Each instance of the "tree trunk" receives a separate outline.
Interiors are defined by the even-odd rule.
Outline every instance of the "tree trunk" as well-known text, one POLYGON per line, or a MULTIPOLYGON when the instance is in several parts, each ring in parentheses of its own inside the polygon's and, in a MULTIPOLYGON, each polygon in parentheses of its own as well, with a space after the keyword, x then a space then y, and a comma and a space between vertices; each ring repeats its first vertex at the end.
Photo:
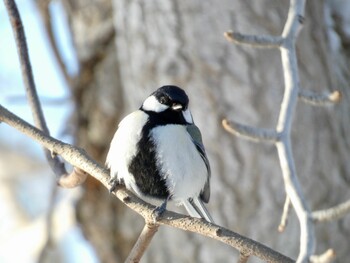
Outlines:
MULTIPOLYGON (((229 44, 223 37, 223 32, 230 29, 249 34, 281 34, 289 6, 289 1, 170 1, 113 0, 77 1, 64 0, 81 66, 81 78, 72 90, 77 106, 77 144, 103 162, 111 139, 120 119, 140 106, 144 98, 157 88, 166 84, 173 84, 184 88, 189 95, 190 105, 195 122, 201 129, 212 169, 211 198, 208 208, 217 223, 261 242, 293 258, 297 258, 299 246, 299 226, 294 213, 290 214, 289 223, 284 233, 279 234, 277 230, 285 198, 285 192, 276 150, 272 145, 247 142, 226 133, 221 126, 221 120, 225 117, 254 126, 272 128, 276 126, 279 109, 283 93, 283 84, 280 54, 278 50, 255 49, 229 44)), ((332 33, 342 41, 345 37, 335 30, 340 21, 335 19, 333 5, 315 0, 309 0, 306 6, 306 21, 297 43, 301 87, 308 90, 327 91, 339 88, 343 95, 342 103, 333 107, 316 108, 300 102, 295 114, 292 137, 293 149, 298 176, 309 205, 313 210, 326 208, 346 200, 350 181, 350 157, 349 92, 349 80, 343 70, 348 68, 349 49, 345 44, 331 50, 329 40, 332 33), (335 23, 327 26, 327 18, 335 23)), ((86 185, 86 192, 79 205, 78 214, 87 236, 97 249, 102 262, 119 262, 123 261, 142 228, 142 220, 131 211, 122 206, 97 183, 91 180, 86 185)), ((144 256, 143 262, 226 262, 238 256, 237 252, 212 240, 174 229, 163 227, 156 235, 150 248, 144 256)), ((334 248, 340 260, 345 258, 349 248, 350 221, 348 216, 341 220, 317 226, 317 254, 330 247, 334 248)))

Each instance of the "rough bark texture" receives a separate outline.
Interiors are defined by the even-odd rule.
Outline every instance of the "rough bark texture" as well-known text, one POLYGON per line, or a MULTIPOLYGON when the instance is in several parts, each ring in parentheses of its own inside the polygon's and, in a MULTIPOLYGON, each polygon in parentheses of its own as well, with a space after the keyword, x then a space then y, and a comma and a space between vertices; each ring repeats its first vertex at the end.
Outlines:
MULTIPOLYGON (((259 50, 233 45, 225 41, 222 35, 225 30, 231 29, 250 34, 281 34, 290 1, 198 1, 174 1, 110 0, 78 1, 62 0, 66 7, 81 67, 82 81, 72 89, 77 105, 77 142, 96 158, 104 162, 106 150, 121 117, 139 107, 143 99, 155 89, 164 84, 174 84, 183 87, 189 95, 192 113, 198 126, 202 129, 204 141, 212 167, 212 193, 210 203, 208 207, 217 223, 262 242, 293 258, 297 257, 299 245, 299 229, 295 214, 291 213, 289 223, 284 233, 278 234, 277 229, 285 198, 283 182, 275 148, 271 145, 251 143, 228 135, 221 127, 222 117, 229 117, 246 124, 262 127, 275 127, 283 91, 283 83, 280 56, 278 50, 259 50)), ((349 111, 349 83, 344 70, 348 68, 349 47, 336 14, 330 9, 330 18, 336 23, 330 28, 325 27, 324 4, 317 0, 309 0, 306 6, 306 22, 297 44, 302 88, 321 91, 339 89, 344 94, 342 103, 334 107, 318 108, 300 103, 296 112, 293 129, 293 148, 298 175, 310 206, 314 209, 326 208, 349 198, 350 166, 349 111), (331 33, 337 35, 343 45, 339 50, 330 52, 328 38, 331 33)), ((79 206, 78 214, 88 239, 96 246, 102 262, 122 262, 142 228, 142 219, 123 207, 95 182, 87 182, 85 195, 79 206)), ((227 262, 238 257, 237 251, 213 241, 169 228, 160 228, 142 262, 227 262)), ((350 228, 350 216, 341 220, 317 226, 318 254, 331 246, 335 249, 340 263, 348 255, 350 228)))

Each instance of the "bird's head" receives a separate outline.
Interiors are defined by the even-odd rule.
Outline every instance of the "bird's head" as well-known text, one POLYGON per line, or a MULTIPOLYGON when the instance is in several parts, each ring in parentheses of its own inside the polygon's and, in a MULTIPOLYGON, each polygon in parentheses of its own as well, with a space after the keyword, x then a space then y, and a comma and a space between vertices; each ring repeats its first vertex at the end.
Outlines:
POLYGON ((186 122, 192 124, 193 122, 192 116, 188 108, 189 100, 187 95, 184 90, 176 86, 168 85, 167 86, 163 86, 158 89, 149 96, 143 103, 141 107, 142 110, 151 112, 160 113, 167 112, 172 115, 175 113, 181 113, 183 117, 186 122))

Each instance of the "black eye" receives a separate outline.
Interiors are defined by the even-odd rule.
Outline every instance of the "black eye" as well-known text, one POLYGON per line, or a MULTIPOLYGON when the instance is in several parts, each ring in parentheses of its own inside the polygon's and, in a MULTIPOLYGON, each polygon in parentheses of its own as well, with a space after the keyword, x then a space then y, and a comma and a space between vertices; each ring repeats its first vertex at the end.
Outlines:
POLYGON ((164 96, 160 97, 160 103, 163 104, 167 104, 168 100, 168 98, 164 96))

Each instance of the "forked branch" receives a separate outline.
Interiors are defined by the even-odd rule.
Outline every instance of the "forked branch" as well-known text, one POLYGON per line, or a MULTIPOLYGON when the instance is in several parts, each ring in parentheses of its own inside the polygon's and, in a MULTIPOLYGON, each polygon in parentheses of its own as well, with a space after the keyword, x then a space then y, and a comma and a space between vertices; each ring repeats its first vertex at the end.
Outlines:
POLYGON ((313 256, 315 245, 315 237, 313 220, 328 220, 336 218, 343 215, 348 212, 349 208, 347 202, 336 207, 330 210, 311 213, 303 194, 296 172, 293 154, 292 153, 290 132, 298 98, 303 101, 318 106, 328 105, 336 103, 341 99, 341 95, 339 91, 322 94, 310 91, 301 90, 299 86, 299 80, 298 67, 295 44, 302 25, 304 20, 304 12, 305 0, 291 0, 287 19, 281 36, 258 36, 241 34, 236 32, 228 31, 224 35, 228 41, 238 44, 248 45, 258 48, 280 48, 284 77, 284 94, 279 113, 278 121, 275 130, 254 128, 224 119, 222 123, 224 128, 230 133, 243 138, 259 142, 269 141, 276 144, 287 195, 279 230, 283 231, 286 224, 290 204, 292 204, 298 217, 300 225, 300 249, 297 262, 308 262, 311 258, 319 260, 321 257, 313 256))

